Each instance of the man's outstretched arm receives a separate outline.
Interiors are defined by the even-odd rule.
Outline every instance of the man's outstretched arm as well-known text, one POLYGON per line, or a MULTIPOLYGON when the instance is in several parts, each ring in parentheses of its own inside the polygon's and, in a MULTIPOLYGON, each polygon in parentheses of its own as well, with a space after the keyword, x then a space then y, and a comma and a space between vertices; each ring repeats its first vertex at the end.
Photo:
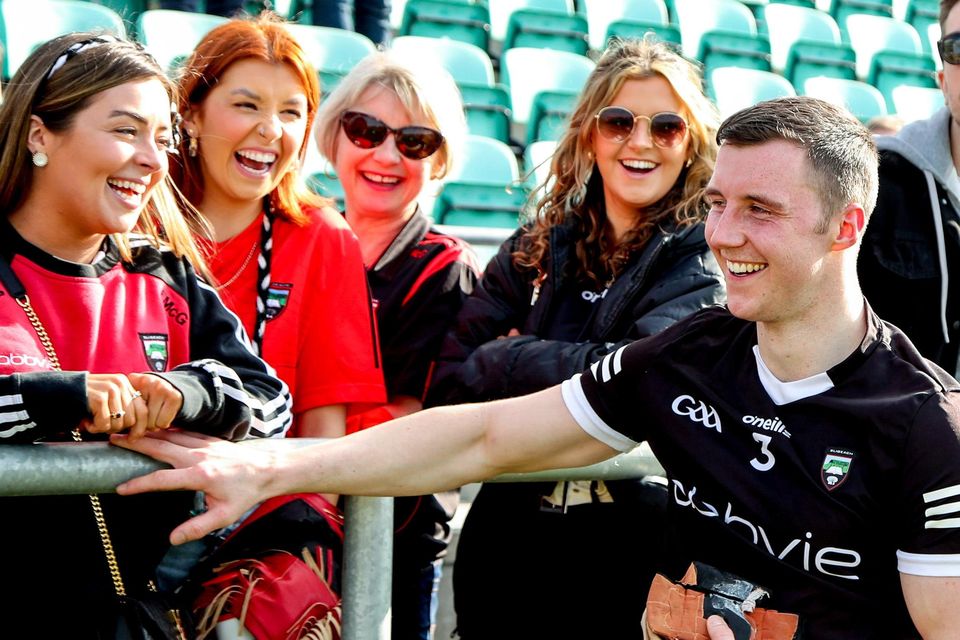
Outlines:
POLYGON ((613 456, 618 452, 585 433, 568 413, 558 386, 527 396, 488 403, 440 407, 407 416, 343 438, 287 452, 266 451, 185 432, 153 433, 135 442, 123 436, 114 437, 113 443, 151 456, 176 467, 136 478, 118 487, 120 494, 187 489, 205 492, 209 511, 183 523, 170 536, 177 545, 234 522, 252 506, 271 496, 302 492, 336 493, 350 495, 422 495, 467 484, 504 473, 587 465, 613 456))

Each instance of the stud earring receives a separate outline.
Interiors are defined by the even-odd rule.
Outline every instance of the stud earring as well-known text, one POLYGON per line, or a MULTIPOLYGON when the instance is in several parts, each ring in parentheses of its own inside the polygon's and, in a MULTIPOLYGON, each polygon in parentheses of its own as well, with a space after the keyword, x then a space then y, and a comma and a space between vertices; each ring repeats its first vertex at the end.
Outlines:
POLYGON ((41 151, 38 151, 32 154, 32 161, 35 167, 41 168, 47 166, 49 160, 47 154, 41 151))
POLYGON ((689 168, 691 166, 693 162, 693 158, 688 158, 685 163, 685 167, 689 168))
POLYGON ((190 157, 196 157, 198 153, 198 138, 188 133, 189 139, 187 147, 187 152, 190 157))

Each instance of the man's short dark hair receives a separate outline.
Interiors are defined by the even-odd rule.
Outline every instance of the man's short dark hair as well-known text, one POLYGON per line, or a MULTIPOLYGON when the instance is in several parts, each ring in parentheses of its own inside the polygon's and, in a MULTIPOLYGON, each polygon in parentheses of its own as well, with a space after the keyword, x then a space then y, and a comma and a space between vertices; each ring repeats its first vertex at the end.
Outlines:
POLYGON ((818 231, 825 232, 832 218, 852 203, 860 203, 868 217, 876 203, 878 179, 878 154, 872 135, 860 121, 846 110, 819 99, 801 96, 775 99, 763 102, 733 114, 722 123, 717 134, 718 143, 739 146, 759 145, 774 140, 785 140, 805 149, 809 162, 810 175, 820 196, 823 212, 818 231))
POLYGON ((939 23, 942 31, 942 35, 948 35, 945 28, 946 20, 950 12, 959 0, 941 0, 940 4, 939 23))

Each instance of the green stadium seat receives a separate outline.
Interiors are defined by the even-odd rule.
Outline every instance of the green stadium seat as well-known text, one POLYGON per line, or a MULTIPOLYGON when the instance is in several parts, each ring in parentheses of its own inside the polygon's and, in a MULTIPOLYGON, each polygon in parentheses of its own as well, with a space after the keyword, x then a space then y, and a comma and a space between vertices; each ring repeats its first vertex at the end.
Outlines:
POLYGON ((504 142, 470 134, 466 141, 462 162, 456 164, 444 185, 434 204, 433 213, 434 220, 439 224, 494 227, 517 227, 526 197, 526 189, 521 183, 517 159, 512 149, 504 142))
POLYGON ((587 57, 563 51, 545 50, 515 47, 504 51, 501 63, 501 79, 509 88, 514 122, 525 127, 529 120, 534 97, 541 91, 580 91, 593 68, 595 63, 587 57))
POLYGON ((475 45, 447 38, 432 38, 420 36, 398 36, 391 41, 391 49, 403 55, 423 58, 433 60, 445 68, 458 84, 493 86, 495 82, 495 75, 491 59, 486 51, 475 45))
POLYGON ((921 36, 921 43, 925 52, 929 55, 937 55, 935 47, 931 48, 930 44, 927 38, 923 37, 927 30, 931 24, 939 24, 939 0, 908 0, 903 17, 903 21, 913 26, 921 36))
POLYGON ((103 32, 125 37, 126 29, 123 19, 113 9, 81 0, 3 0, 0 4, 0 15, 3 25, 3 77, 8 80, 37 46, 55 37, 77 31, 103 32))
POLYGON ((704 33, 717 30, 742 33, 752 36, 757 36, 756 22, 752 12, 745 6, 736 0, 673 0, 682 40, 683 54, 689 58, 696 58, 700 50, 700 42, 704 33))
POLYGON ((516 156, 510 146, 498 140, 471 134, 466 139, 461 162, 456 163, 451 174, 447 176, 447 181, 496 185, 501 186, 519 182, 520 174, 516 156))
POLYGON ((846 42, 846 20, 853 15, 869 15, 892 18, 892 0, 833 0, 830 4, 830 15, 835 19, 841 30, 841 35, 846 42))
POLYGON ((892 89, 894 107, 892 111, 902 118, 906 122, 928 118, 941 109, 945 104, 943 93, 939 88, 934 89, 904 85, 892 89))
POLYGON ((491 25, 490 36, 492 40, 498 43, 503 43, 506 39, 511 15, 516 11, 531 9, 569 15, 575 14, 573 0, 487 0, 491 25))
POLYGON ((626 19, 613 21, 608 27, 604 43, 615 37, 620 38, 629 38, 642 39, 651 33, 656 40, 666 43, 679 53, 682 53, 681 36, 679 29, 673 25, 663 25, 626 19))
POLYGON ((612 23, 622 20, 665 26, 669 24, 669 16, 664 0, 584 0, 580 3, 585 7, 585 13, 587 18, 590 47, 595 50, 604 50, 608 38, 608 29, 612 23))
POLYGON ((515 228, 520 224, 523 210, 526 205, 528 195, 526 190, 520 185, 497 186, 497 185, 448 182, 443 187, 435 202, 433 210, 433 219, 437 224, 488 227, 515 228))
POLYGON ((543 196, 543 190, 551 174, 551 162, 553 154, 556 150, 557 142, 553 140, 540 140, 527 145, 524 151, 523 160, 524 181, 530 191, 537 191, 534 201, 543 196))
POLYGON ((407 0, 399 35, 414 35, 439 38, 444 37, 472 44, 489 51, 490 19, 486 5, 459 2, 452 0, 407 0))
POLYGON ((884 96, 889 111, 894 112, 892 91, 896 86, 907 85, 937 89, 936 68, 933 58, 926 53, 914 54, 892 51, 880 51, 874 55, 867 81, 871 85, 875 86, 884 96))
POLYGON ((817 6, 815 0, 769 0, 769 5, 778 4, 782 4, 805 7, 813 9, 817 9, 817 6))
POLYGON ((301 45, 308 59, 317 70, 320 77, 322 93, 328 94, 345 75, 362 59, 376 50, 376 45, 367 37, 357 32, 331 27, 293 23, 288 25, 289 30, 301 45))
POLYGON ((813 8, 780 3, 771 3, 766 6, 763 11, 770 47, 772 70, 781 73, 785 71, 791 47, 798 41, 821 42, 832 44, 841 44, 841 39, 839 27, 830 15, 813 8))
POLYGON ((857 78, 865 81, 868 77, 874 55, 881 51, 896 51, 912 54, 921 54, 923 50, 920 41, 919 35, 912 26, 888 16, 861 14, 847 16, 845 25, 850 44, 857 56, 857 78))
POLYGON ((128 38, 136 37, 136 24, 141 13, 149 8, 149 0, 91 0, 96 4, 102 5, 115 11, 123 20, 128 38))
POLYGON ((177 69, 191 53, 209 31, 228 20, 223 17, 201 13, 156 9, 144 11, 140 16, 137 25, 137 30, 140 40, 146 48, 171 75, 175 75, 177 69), (177 37, 170 37, 175 33, 177 37))
POLYGON ((714 68, 726 66, 735 66, 766 71, 771 71, 770 43, 765 35, 751 35, 738 32, 716 30, 704 33, 701 37, 699 51, 697 58, 703 65, 706 76, 714 68))
POLYGON ((850 46, 845 44, 833 44, 822 42, 798 41, 791 47, 783 75, 795 86, 802 86, 806 79, 812 77, 825 76, 849 79, 856 79, 856 54, 850 46))
POLYGON ((567 14, 544 10, 522 9, 511 13, 502 50, 517 47, 527 47, 560 50, 585 55, 589 49, 587 20, 584 16, 577 14, 567 14))
POLYGON ((509 91, 504 84, 496 84, 492 86, 484 85, 461 84, 460 89, 464 104, 464 108, 469 132, 475 134, 497 139, 506 143, 510 142, 512 110, 509 91))
POLYGON ((780 97, 796 95, 796 91, 791 83, 783 77, 772 72, 736 67, 719 67, 710 73, 709 81, 710 91, 722 117, 726 117, 741 109, 751 106, 761 101, 780 97))
POLYGON ((846 108, 864 123, 874 117, 888 114, 883 96, 878 89, 862 81, 825 77, 815 77, 807 79, 803 87, 803 94, 821 99, 846 108))
POLYGON ((534 97, 527 129, 527 144, 543 140, 557 140, 566 128, 568 119, 579 98, 579 92, 571 91, 551 90, 538 92, 534 97))

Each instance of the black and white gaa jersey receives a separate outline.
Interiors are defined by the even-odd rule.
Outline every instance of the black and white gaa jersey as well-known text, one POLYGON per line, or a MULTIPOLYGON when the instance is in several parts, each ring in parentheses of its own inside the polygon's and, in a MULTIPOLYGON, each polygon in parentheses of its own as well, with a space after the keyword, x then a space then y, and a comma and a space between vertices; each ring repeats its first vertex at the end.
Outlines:
POLYGON ((805 380, 783 384, 768 371, 759 356, 755 326, 716 306, 698 313, 655 336, 625 346, 563 384, 564 403, 585 432, 624 452, 646 439, 669 475, 671 569, 676 579, 694 558, 725 569, 764 586, 772 596, 760 606, 801 614, 809 638, 916 638, 903 601, 898 572, 928 576, 960 576, 960 384, 919 354, 903 333, 868 310, 868 332, 859 349, 834 368, 805 380))

